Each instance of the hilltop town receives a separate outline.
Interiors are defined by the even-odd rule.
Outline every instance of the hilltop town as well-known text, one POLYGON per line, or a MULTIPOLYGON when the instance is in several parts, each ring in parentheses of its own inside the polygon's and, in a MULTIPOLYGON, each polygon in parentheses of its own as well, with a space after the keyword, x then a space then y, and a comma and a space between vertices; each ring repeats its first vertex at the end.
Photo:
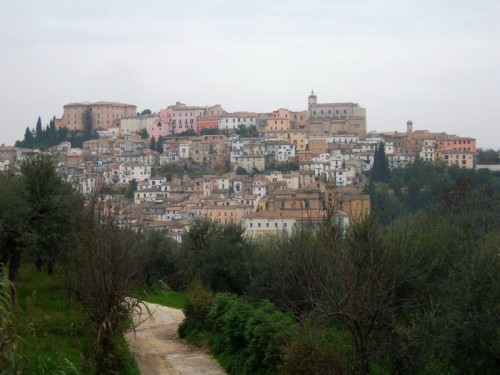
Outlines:
MULTIPOLYGON (((148 111, 139 114, 135 105, 114 102, 72 103, 64 105, 62 117, 54 120, 55 131, 65 129, 70 132, 98 133, 98 139, 84 141, 81 148, 72 148, 70 142, 62 142, 47 150, 57 156, 61 175, 67 180, 75 183, 83 194, 99 193, 108 197, 126 191, 131 199, 121 207, 122 218, 134 225, 160 229, 180 243, 184 232, 196 218, 205 217, 223 224, 240 223, 251 236, 283 230, 290 231, 304 223, 321 221, 329 207, 334 207, 338 223, 344 227, 355 217, 370 211, 370 198, 363 191, 375 161, 376 150, 383 142, 388 169, 403 168, 417 158, 429 162, 443 161, 446 165, 469 169, 473 168, 477 141, 472 138, 413 129, 411 120, 406 123, 406 132, 368 132, 366 110, 356 103, 320 103, 313 91, 308 98, 307 110, 296 112, 281 108, 269 113, 237 112, 229 113, 219 104, 208 106, 191 106, 178 102, 155 113, 148 111)), ((0 149, 0 171, 16 163, 37 150, 3 145, 0 149)))

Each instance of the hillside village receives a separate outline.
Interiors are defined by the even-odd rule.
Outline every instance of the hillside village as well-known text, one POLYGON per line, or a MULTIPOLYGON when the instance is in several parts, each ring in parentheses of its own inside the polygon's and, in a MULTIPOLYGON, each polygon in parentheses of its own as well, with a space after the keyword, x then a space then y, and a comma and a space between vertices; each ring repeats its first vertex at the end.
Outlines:
MULTIPOLYGON (((281 108, 270 113, 226 112, 221 105, 205 106, 191 106, 178 102, 155 113, 139 115, 136 106, 116 102, 71 103, 64 106, 63 114, 55 123, 57 129, 65 128, 71 131, 96 130, 100 138, 84 142, 82 148, 72 148, 70 142, 63 142, 47 150, 58 157, 60 174, 77 185, 85 195, 97 192, 106 197, 132 186, 136 188, 130 201, 122 197, 121 216, 132 225, 161 229, 176 241, 181 241, 183 233, 196 218, 205 217, 223 224, 240 222, 251 236, 283 230, 290 231, 306 223, 321 222, 329 207, 334 207, 337 220, 341 226, 348 225, 353 218, 370 211, 370 198, 362 192, 374 163, 375 150, 383 141, 389 169, 403 168, 418 157, 429 162, 441 161, 447 164, 469 169, 474 167, 476 139, 414 129, 411 120, 406 123, 406 132, 367 132, 366 110, 355 103, 319 103, 316 94, 310 92, 307 110, 296 112, 281 108)), ((16 163, 37 150, 2 145, 0 149, 0 171, 16 163)))

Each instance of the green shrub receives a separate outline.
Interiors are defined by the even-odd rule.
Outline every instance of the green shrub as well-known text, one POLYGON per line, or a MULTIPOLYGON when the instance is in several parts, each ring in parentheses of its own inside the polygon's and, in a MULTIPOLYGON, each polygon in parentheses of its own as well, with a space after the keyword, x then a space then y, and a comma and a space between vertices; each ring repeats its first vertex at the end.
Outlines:
POLYGON ((334 327, 320 329, 320 328, 313 326, 311 322, 306 322, 304 325, 296 328, 291 338, 282 350, 283 372, 290 375, 340 375, 353 373, 350 364, 354 363, 352 351, 349 344, 349 338, 344 336, 334 327))
POLYGON ((209 339, 210 347, 217 357, 223 357, 226 370, 231 374, 272 374, 279 373, 281 365, 280 349, 290 336, 295 323, 291 315, 280 312, 268 301, 261 302, 258 306, 254 307, 237 296, 229 294, 217 294, 208 317, 209 339))
POLYGON ((191 283, 186 292, 184 306, 183 310, 185 315, 185 319, 181 324, 178 329, 179 336, 186 339, 196 345, 202 346, 205 340, 204 331, 206 324, 207 318, 213 302, 214 297, 214 293, 204 287, 200 280, 196 280, 191 283))

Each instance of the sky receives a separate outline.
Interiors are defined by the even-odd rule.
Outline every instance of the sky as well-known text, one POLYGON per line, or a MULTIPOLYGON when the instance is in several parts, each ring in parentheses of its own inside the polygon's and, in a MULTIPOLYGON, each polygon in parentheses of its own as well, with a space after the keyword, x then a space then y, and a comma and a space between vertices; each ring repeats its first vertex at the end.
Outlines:
POLYGON ((281 107, 296 111, 307 109, 307 98, 313 88, 319 103, 354 102, 366 109, 368 131, 406 131, 406 121, 411 120, 415 130, 423 129, 477 138, 478 147, 500 149, 500 120, 496 111, 500 109, 500 0, 422 0, 416 1, 338 0, 175 0, 114 0, 0 0, 0 144, 13 145, 15 140, 23 138, 26 127, 35 127, 39 115, 45 126, 53 116, 61 117, 64 104, 72 102, 116 101, 137 105, 139 111, 147 108, 155 112, 179 101, 191 105, 221 104, 226 111, 270 112, 281 107))

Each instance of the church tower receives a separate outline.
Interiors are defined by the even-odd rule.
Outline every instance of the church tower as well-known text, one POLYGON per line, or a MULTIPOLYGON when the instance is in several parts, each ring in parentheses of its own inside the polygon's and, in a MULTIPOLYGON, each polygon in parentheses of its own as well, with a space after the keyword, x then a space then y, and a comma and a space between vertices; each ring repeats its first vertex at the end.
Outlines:
POLYGON ((411 141, 413 132, 413 124, 411 120, 410 119, 407 123, 407 134, 406 134, 408 142, 409 141, 411 141))
POLYGON ((310 112, 312 104, 313 105, 316 105, 317 103, 317 96, 315 95, 313 90, 312 89, 311 93, 308 98, 308 109, 310 112))

